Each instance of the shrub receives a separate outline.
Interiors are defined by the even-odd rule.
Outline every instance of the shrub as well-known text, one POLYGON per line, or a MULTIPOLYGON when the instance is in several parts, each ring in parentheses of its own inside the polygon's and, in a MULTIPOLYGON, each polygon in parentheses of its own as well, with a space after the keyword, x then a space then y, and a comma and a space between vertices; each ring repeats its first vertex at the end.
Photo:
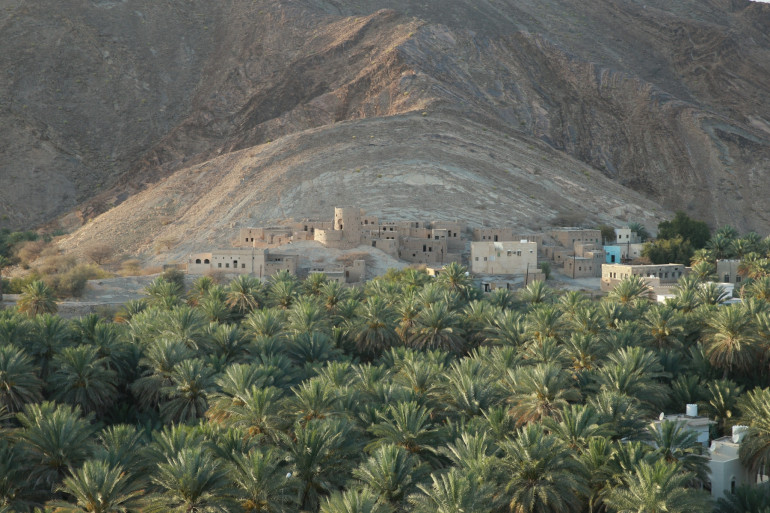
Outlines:
POLYGON ((38 241, 28 241, 17 245, 15 252, 16 256, 23 267, 26 268, 39 257, 47 245, 44 241, 36 240, 38 241))
POLYGON ((183 292, 185 288, 185 273, 177 269, 168 269, 161 274, 161 277, 165 280, 173 283, 178 286, 178 288, 183 292))
POLYGON ((45 276, 43 280, 54 292, 57 297, 81 297, 85 289, 88 280, 110 277, 111 276, 99 267, 93 264, 79 264, 62 274, 57 274, 45 276))
POLYGON ((120 274, 124 276, 138 275, 141 268, 139 259, 129 259, 124 261, 123 261, 121 265, 120 274))
POLYGON ((111 259, 115 252, 114 248, 110 245, 101 243, 103 244, 96 244, 90 247, 85 250, 85 255, 92 260, 98 265, 101 265, 107 262, 111 259))
POLYGON ((66 272, 73 268, 77 265, 77 261, 74 256, 69 255, 53 254, 55 255, 46 256, 37 267, 38 272, 44 275, 61 274, 66 272))

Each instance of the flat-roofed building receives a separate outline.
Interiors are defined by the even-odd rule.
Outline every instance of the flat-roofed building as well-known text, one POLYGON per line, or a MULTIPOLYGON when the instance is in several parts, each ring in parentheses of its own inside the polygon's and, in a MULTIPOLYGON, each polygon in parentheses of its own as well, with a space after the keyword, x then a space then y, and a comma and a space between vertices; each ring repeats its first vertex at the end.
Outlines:
POLYGON ((280 271, 284 270, 296 275, 299 257, 294 255, 271 253, 266 249, 252 249, 228 249, 190 255, 187 262, 187 273, 192 274, 204 274, 208 272, 221 272, 227 274, 250 274, 262 278, 268 277, 280 271))
POLYGON ((674 286, 680 278, 688 273, 688 268, 681 264, 641 265, 611 264, 602 264, 601 283, 601 289, 604 291, 610 291, 621 281, 626 278, 634 276, 638 276, 644 279, 652 289, 658 288, 661 286, 674 286))
POLYGON ((525 274, 529 271, 534 273, 537 269, 537 243, 526 241, 505 241, 501 242, 471 242, 471 271, 478 274, 489 274, 508 275, 525 274))
POLYGON ((727 283, 737 284, 741 283, 742 278, 740 274, 739 275, 740 260, 736 259, 723 259, 721 260, 717 260, 716 264, 718 281, 721 281, 727 283))

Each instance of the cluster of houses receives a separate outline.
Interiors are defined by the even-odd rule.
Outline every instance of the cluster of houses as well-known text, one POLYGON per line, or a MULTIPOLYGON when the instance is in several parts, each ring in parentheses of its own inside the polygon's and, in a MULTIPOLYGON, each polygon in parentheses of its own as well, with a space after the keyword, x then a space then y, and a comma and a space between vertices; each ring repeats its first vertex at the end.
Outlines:
MULTIPOLYGON (((332 266, 313 266, 301 268, 299 255, 290 253, 290 244, 299 241, 315 241, 329 248, 347 250, 363 246, 376 248, 395 258, 413 264, 425 265, 430 273, 437 274, 444 265, 452 262, 467 263, 471 272, 480 279, 482 290, 490 291, 500 287, 513 288, 546 278, 540 264, 547 261, 552 269, 569 278, 597 278, 603 291, 610 291, 622 280, 630 276, 641 276, 651 289, 651 297, 668 297, 679 279, 690 270, 683 264, 643 265, 636 263, 642 254, 643 242, 631 228, 616 228, 614 242, 606 244, 600 230, 568 227, 551 229, 541 233, 522 233, 510 227, 483 227, 470 229, 467 225, 458 221, 383 220, 356 207, 337 207, 331 220, 304 219, 291 221, 279 226, 244 228, 239 231, 232 248, 190 255, 186 266, 190 274, 203 274, 208 272, 245 273, 265 278, 279 271, 287 271, 292 274, 324 273, 329 278, 349 285, 366 280, 366 265, 364 259, 332 266)), ((717 263, 720 280, 730 284, 740 283, 737 260, 722 260, 717 263)))

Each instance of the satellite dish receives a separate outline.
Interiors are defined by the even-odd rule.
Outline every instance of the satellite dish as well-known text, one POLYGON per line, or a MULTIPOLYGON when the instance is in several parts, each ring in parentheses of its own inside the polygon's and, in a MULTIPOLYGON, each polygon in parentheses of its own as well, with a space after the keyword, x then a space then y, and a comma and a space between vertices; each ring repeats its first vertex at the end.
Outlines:
POLYGON ((662 421, 663 421, 665 417, 665 413, 663 412, 661 412, 659 416, 659 420, 662 421))

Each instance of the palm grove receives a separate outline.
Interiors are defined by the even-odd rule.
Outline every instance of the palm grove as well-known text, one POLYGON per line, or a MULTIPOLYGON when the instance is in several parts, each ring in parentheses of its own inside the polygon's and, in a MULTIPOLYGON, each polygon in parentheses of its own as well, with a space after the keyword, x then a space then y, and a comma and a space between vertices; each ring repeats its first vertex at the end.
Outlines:
POLYGON ((603 301, 591 301, 578 292, 556 293, 539 281, 515 294, 501 289, 483 297, 469 282, 464 268, 452 263, 437 279, 415 270, 396 271, 352 290, 313 274, 302 282, 284 272, 265 282, 243 275, 224 286, 202 276, 186 294, 177 280, 158 278, 147 290, 147 299, 126 304, 112 322, 92 314, 70 322, 54 315, 55 304, 43 285, 30 286, 18 311, 0 311, 0 511, 123 511, 388 513, 403 512, 626 512, 761 511, 770 505, 770 494, 764 487, 741 488, 728 500, 713 505, 703 485, 708 483, 708 460, 691 432, 668 421, 656 428, 648 421, 662 411, 678 411, 695 402, 717 422, 715 437, 739 422, 751 426, 740 455, 753 472, 766 473, 770 454, 770 393, 767 370, 770 353, 770 307, 761 279, 745 287, 743 305, 719 306, 723 295, 691 274, 680 281, 675 299, 664 305, 650 303, 640 279, 625 280, 603 301))

